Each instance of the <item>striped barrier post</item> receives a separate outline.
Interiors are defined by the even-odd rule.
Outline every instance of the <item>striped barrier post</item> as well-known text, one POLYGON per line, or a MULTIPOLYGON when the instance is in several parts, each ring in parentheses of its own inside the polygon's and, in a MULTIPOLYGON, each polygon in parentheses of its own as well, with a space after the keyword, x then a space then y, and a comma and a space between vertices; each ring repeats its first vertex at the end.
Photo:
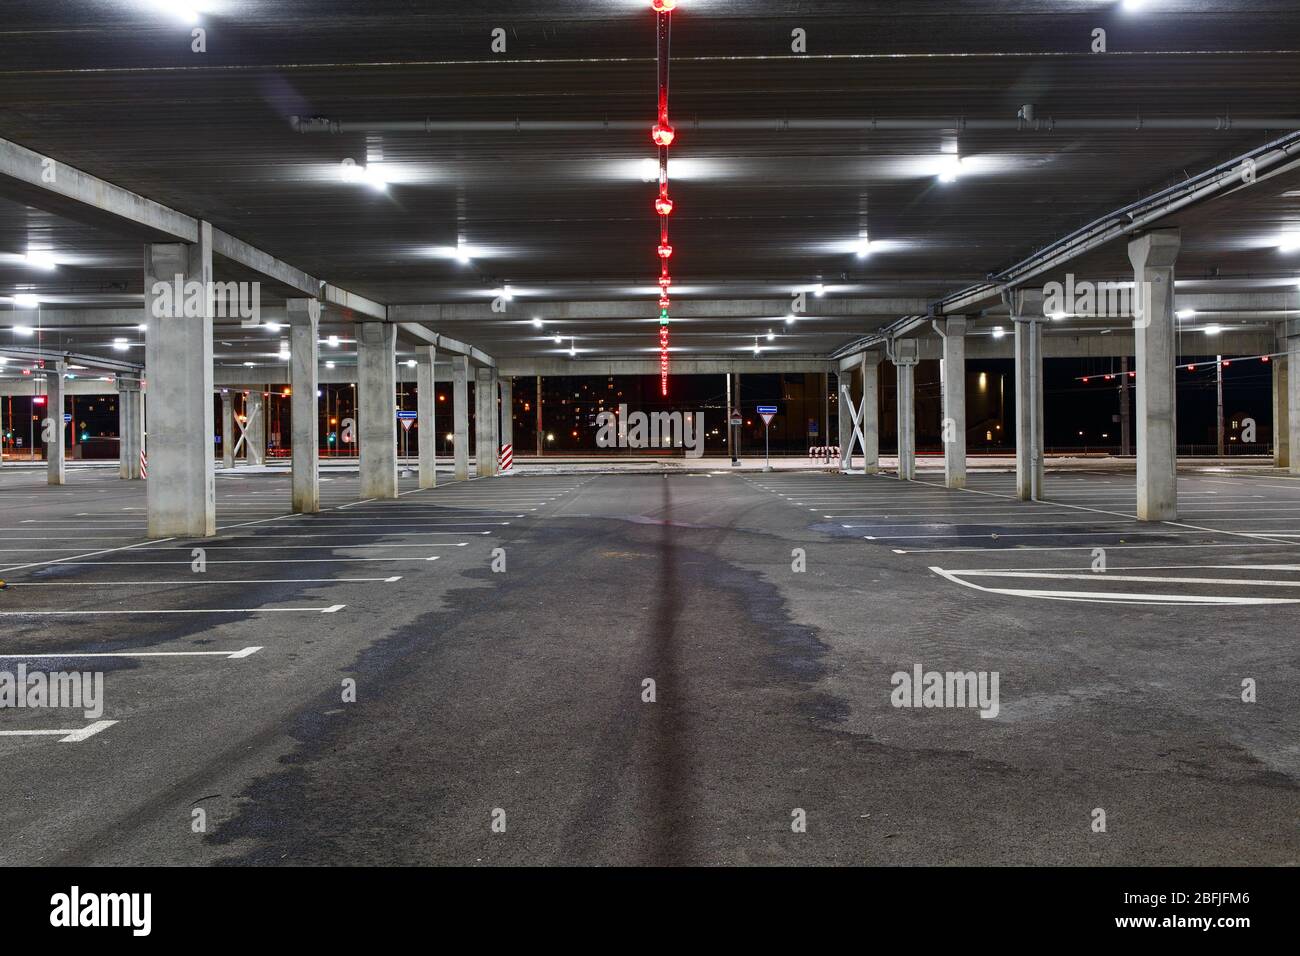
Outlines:
POLYGON ((144 449, 141 449, 140 456, 140 470, 142 479, 148 479, 147 460, 148 462, 147 455, 144 449))
POLYGON ((502 448, 499 459, 499 474, 504 475, 510 475, 513 471, 513 444, 504 444, 502 448))

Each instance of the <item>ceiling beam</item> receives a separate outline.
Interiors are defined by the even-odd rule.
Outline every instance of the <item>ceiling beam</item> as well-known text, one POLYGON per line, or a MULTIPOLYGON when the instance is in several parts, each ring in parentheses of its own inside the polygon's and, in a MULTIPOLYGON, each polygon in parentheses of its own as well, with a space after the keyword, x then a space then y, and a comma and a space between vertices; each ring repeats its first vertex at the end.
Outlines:
MULTIPOLYGON (((74 220, 102 226, 130 235, 191 243, 198 242, 200 220, 0 137, 0 194, 74 220)), ((384 305, 340 288, 330 285, 223 231, 213 227, 213 252, 305 295, 324 298, 326 302, 374 318, 387 318, 384 305)))

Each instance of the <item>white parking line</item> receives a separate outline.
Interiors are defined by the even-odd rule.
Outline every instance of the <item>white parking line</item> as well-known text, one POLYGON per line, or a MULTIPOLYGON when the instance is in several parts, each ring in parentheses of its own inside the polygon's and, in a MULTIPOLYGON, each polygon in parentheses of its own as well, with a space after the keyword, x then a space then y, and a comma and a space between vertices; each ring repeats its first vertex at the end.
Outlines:
POLYGON ((1208 595, 1180 595, 1174 594, 1089 591, 1053 591, 1036 589, 990 588, 973 583, 941 568, 931 567, 931 571, 961 586, 982 592, 1007 596, 1072 602, 1132 604, 1152 606, 1223 606, 1266 605, 1300 603, 1300 598, 1267 598, 1263 597, 1208 595))
POLYGON ((6 587, 77 587, 116 586, 131 587, 161 585, 165 586, 178 585, 273 584, 296 583, 392 583, 401 580, 401 576, 354 578, 300 578, 278 579, 210 579, 205 576, 193 575, 194 580, 184 579, 145 581, 112 581, 108 582, 79 580, 75 581, 41 582, 6 582, 6 587))
POLYGON ((0 736, 7 737, 48 736, 61 736, 60 743, 74 743, 81 742, 116 724, 119 721, 111 720, 101 720, 78 730, 34 730, 0 731, 0 736))
MULTIPOLYGON (((1200 531, 1151 531, 1127 530, 1125 531, 1098 531, 1011 533, 993 532, 958 534, 931 534, 864 536, 865 540, 944 539, 987 538, 993 539, 1037 537, 1101 537, 1114 536, 1125 537, 1190 535, 1204 533, 1200 531)), ((1217 532, 1224 535, 1231 532, 1217 532)))
POLYGON ((263 646, 250 646, 237 651, 189 651, 155 652, 138 651, 93 653, 85 652, 72 653, 44 652, 21 654, 10 654, 0 655, 0 659, 56 659, 166 657, 201 657, 210 656, 223 657, 230 660, 245 659, 262 650, 263 646))
POLYGON ((146 615, 210 614, 277 613, 315 613, 326 614, 335 613, 348 605, 338 604, 322 608, 238 608, 216 609, 105 609, 0 611, 0 616, 9 617, 50 616, 146 615))

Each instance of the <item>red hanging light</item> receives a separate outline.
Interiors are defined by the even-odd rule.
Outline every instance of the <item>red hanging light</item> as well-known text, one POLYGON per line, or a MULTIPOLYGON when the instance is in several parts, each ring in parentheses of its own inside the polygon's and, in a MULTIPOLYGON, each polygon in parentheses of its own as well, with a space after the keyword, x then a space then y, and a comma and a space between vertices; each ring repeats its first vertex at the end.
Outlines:
POLYGON ((657 105, 657 120, 651 131, 652 141, 658 149, 659 171, 659 190, 653 204, 655 212, 660 218, 660 236, 656 252, 662 265, 658 282, 661 291, 658 300, 660 309, 659 340, 661 393, 665 398, 668 394, 669 356, 669 291, 672 281, 668 272, 667 261, 673 254, 668 231, 668 216, 672 214, 675 204, 669 194, 668 177, 668 149, 675 141, 676 133, 669 120, 669 61, 671 30, 671 11, 676 8, 677 0, 651 0, 651 6, 656 15, 657 105))

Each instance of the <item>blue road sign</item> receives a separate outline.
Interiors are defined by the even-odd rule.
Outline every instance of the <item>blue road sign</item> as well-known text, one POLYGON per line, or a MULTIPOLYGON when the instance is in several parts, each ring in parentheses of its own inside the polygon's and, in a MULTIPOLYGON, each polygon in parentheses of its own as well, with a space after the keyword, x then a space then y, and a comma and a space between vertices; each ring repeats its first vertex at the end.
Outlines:
POLYGON ((417 419, 417 412, 413 411, 403 411, 399 410, 397 413, 397 420, 413 420, 417 419))
POLYGON ((762 415, 766 414, 771 415, 775 415, 779 412, 776 406, 766 406, 760 405, 757 408, 758 415, 762 415))

